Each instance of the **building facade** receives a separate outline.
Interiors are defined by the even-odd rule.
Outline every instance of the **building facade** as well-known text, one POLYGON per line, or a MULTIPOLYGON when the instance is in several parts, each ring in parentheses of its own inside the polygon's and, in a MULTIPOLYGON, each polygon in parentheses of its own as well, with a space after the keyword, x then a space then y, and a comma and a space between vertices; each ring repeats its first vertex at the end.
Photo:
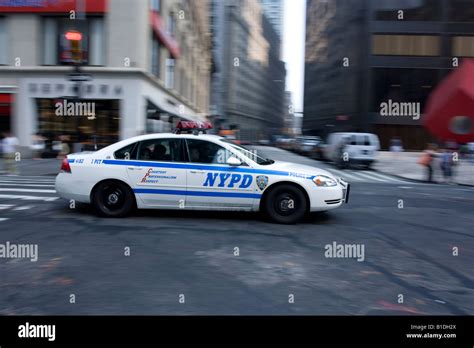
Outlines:
POLYGON ((88 142, 92 136, 102 146, 118 140, 145 133, 169 131, 179 119, 204 120, 208 114, 211 59, 207 7, 207 1, 149 0, 135 0, 132 7, 130 0, 66 0, 59 2, 45 1, 31 8, 31 1, 20 0, 5 5, 0 3, 0 92, 1 131, 11 129, 25 147, 32 144, 32 135, 37 134, 53 138, 62 135, 69 135, 73 142, 88 142), (94 105, 95 114, 91 117, 66 117, 57 113, 57 102, 64 100, 76 100, 94 105), (78 76, 72 60, 73 52, 71 42, 67 40, 66 33, 81 32, 81 65, 78 76))
POLYGON ((277 33, 281 40, 282 38, 283 28, 283 24, 284 4, 283 0, 260 0, 261 2, 264 14, 273 26, 277 33))
POLYGON ((304 130, 309 133, 327 134, 327 132, 349 130, 374 132, 379 135, 383 148, 387 148, 391 138, 400 137, 406 149, 420 149, 433 139, 422 125, 424 111, 428 97, 432 91, 447 74, 458 66, 464 58, 474 57, 474 0, 407 0, 402 2, 395 0, 366 0, 362 1, 336 0, 329 2, 321 0, 309 0, 307 6, 306 71, 305 81, 304 130), (387 107, 395 106, 390 114, 385 112, 387 107), (403 107, 410 107, 409 112, 399 112, 403 107), (324 10, 328 3, 333 5, 332 9, 324 10))
POLYGON ((221 128, 232 129, 238 129, 241 141, 253 141, 261 139, 268 139, 270 135, 280 131, 283 126, 285 103, 284 97, 286 73, 285 65, 280 59, 281 41, 279 36, 268 19, 264 16, 260 2, 256 0, 212 0, 210 9, 211 15, 211 28, 213 44, 213 55, 215 63, 215 71, 212 78, 211 99, 211 112, 221 128))

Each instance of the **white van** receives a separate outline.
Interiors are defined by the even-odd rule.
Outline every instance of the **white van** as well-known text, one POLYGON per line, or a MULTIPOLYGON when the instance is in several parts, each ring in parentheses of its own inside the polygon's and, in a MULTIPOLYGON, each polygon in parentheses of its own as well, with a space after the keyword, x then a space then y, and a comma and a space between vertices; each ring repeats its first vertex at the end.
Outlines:
POLYGON ((348 162, 342 163, 345 165, 363 165, 369 168, 376 158, 377 153, 380 149, 380 143, 377 135, 369 133, 339 133, 333 133, 328 136, 327 143, 324 152, 326 159, 340 165, 341 151, 341 147, 344 142, 346 144, 344 150, 348 155, 348 162))

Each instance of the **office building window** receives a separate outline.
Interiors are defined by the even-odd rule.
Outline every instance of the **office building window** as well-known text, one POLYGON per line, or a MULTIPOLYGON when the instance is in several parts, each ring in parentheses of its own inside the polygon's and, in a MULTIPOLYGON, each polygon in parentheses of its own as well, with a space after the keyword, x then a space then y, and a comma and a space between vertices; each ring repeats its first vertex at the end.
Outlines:
POLYGON ((168 17, 167 26, 167 30, 169 34, 173 37, 175 37, 176 31, 176 22, 175 13, 171 12, 168 17))
POLYGON ((397 1, 386 1, 372 0, 372 5, 375 10, 375 16, 376 20, 389 21, 397 21, 401 20, 410 21, 442 21, 442 4, 441 0, 424 0, 408 1, 404 2, 405 6, 404 6, 397 1))
POLYGON ((458 57, 474 57, 474 36, 465 37, 461 37, 460 36, 456 37, 452 37, 452 52, 453 56, 458 57))
POLYGON ((82 65, 95 65, 100 66, 105 65, 105 42, 104 23, 103 18, 97 17, 87 18, 87 21, 76 22, 63 18, 45 17, 43 20, 43 29, 42 33, 43 37, 43 65, 69 65, 74 64, 72 53, 72 46, 70 41, 66 39, 65 34, 69 31, 79 31, 82 35, 81 45, 82 55, 82 65))
POLYGON ((423 110, 427 99, 432 90, 436 87, 440 79, 438 70, 429 69, 406 69, 384 68, 378 68, 373 70, 373 102, 371 108, 373 112, 379 113, 381 103, 391 100, 394 102, 413 103, 420 103, 421 110, 423 110))
POLYGON ((161 76, 160 71, 160 65, 161 67, 160 60, 160 50, 161 46, 157 37, 153 34, 152 35, 152 41, 151 70, 152 74, 159 78, 161 76))
POLYGON ((166 79, 165 84, 166 88, 171 89, 175 88, 174 87, 175 69, 175 60, 172 58, 168 58, 166 61, 166 79))
POLYGON ((0 17, 0 65, 7 65, 8 63, 8 41, 6 23, 4 18, 0 17))
POLYGON ((454 22, 474 22, 474 2, 471 0, 448 0, 448 4, 450 8, 449 13, 449 21, 454 22))
POLYGON ((161 8, 161 0, 150 0, 150 8, 151 10, 156 12, 160 12, 161 8))
POLYGON ((432 36, 424 35, 426 36, 410 35, 373 35, 373 48, 372 50, 374 55, 384 55, 407 56, 440 56, 441 41, 439 36, 432 36))

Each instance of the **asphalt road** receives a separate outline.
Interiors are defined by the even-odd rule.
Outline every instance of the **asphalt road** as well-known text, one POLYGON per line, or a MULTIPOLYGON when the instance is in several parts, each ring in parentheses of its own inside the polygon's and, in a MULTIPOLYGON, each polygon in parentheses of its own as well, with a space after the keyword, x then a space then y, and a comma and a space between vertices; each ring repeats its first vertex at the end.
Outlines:
MULTIPOLYGON (((474 211, 473 188, 413 183, 354 171, 345 172, 353 178, 350 203, 333 212, 311 215, 302 223, 290 226, 272 224, 261 220, 256 213, 224 213, 141 211, 127 219, 100 219, 86 206, 69 207, 67 202, 56 199, 51 177, 0 177, 0 242, 38 244, 39 257, 37 263, 24 259, 0 259, 0 315, 113 314, 357 314, 474 314, 474 211), (356 244, 365 249, 362 262, 354 258, 327 258, 325 246, 334 242, 341 244, 356 244), (75 294, 75 303, 70 303, 70 294, 75 294), (453 256, 453 248, 458 248, 458 256, 453 256), (130 256, 125 255, 126 247, 130 247, 130 256), (239 256, 233 253, 239 247, 239 256)), ((272 157, 330 168, 330 166, 278 150, 267 149, 272 157)))

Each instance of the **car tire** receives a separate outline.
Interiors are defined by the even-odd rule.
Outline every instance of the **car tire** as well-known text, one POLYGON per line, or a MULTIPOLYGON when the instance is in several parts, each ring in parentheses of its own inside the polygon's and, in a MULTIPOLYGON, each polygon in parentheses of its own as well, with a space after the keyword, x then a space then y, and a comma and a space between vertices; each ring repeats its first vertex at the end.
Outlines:
POLYGON ((119 181, 109 180, 99 184, 94 190, 92 202, 95 209, 100 216, 118 218, 128 216, 135 206, 135 197, 133 192, 129 186, 119 181))
POLYGON ((275 187, 268 192, 264 200, 262 208, 266 216, 276 223, 285 224, 293 224, 301 220, 306 214, 308 206, 306 198, 302 190, 292 185, 283 184, 275 187))

